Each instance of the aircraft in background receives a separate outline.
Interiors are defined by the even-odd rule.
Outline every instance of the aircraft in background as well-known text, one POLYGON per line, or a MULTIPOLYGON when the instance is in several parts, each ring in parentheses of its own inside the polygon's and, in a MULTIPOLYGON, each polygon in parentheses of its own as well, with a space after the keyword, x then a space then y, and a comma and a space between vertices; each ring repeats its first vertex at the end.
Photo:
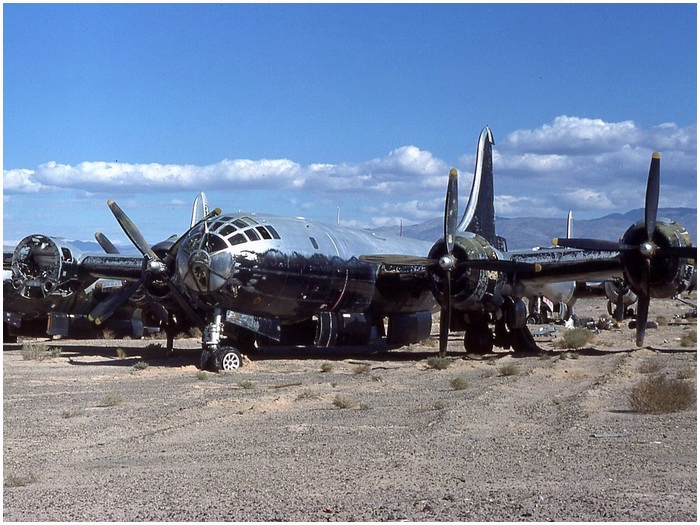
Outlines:
POLYGON ((493 196, 492 133, 485 127, 479 138, 474 180, 464 215, 458 220, 458 174, 454 169, 449 172, 444 218, 444 236, 433 243, 269 214, 210 212, 203 203, 185 233, 151 247, 130 219, 113 200, 107 201, 111 212, 142 256, 122 256, 107 246, 105 254, 82 254, 46 235, 31 235, 23 240, 13 254, 11 263, 13 291, 27 299, 78 294, 97 279, 117 279, 128 283, 92 308, 88 317, 97 325, 103 324, 136 293, 147 296, 170 331, 177 322, 189 323, 202 329, 201 368, 232 370, 242 365, 242 353, 260 343, 301 344, 323 346, 367 344, 373 334, 384 336, 390 344, 401 345, 422 341, 430 336, 433 312, 440 311, 439 354, 445 356, 449 331, 465 331, 464 346, 468 352, 487 353, 495 346, 521 352, 539 351, 526 324, 527 309, 523 299, 539 293, 550 297, 548 287, 556 288, 562 281, 601 280, 624 277, 639 297, 636 343, 642 346, 650 297, 668 297, 688 287, 697 251, 683 226, 657 219, 660 167, 658 153, 653 155, 649 174, 644 220, 630 227, 618 243, 589 239, 561 239, 554 248, 508 252, 505 240, 496 235, 493 196))

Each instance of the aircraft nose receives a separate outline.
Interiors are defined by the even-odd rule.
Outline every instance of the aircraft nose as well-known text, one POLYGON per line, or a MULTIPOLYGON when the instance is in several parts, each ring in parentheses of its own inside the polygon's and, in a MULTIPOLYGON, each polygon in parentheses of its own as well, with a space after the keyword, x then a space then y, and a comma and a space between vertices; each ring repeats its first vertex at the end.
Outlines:
POLYGON ((205 250, 200 248, 195 250, 188 254, 181 252, 178 256, 178 269, 184 284, 194 291, 201 293, 209 293, 217 291, 224 286, 231 273, 231 258, 229 253, 225 251, 212 254, 205 250))

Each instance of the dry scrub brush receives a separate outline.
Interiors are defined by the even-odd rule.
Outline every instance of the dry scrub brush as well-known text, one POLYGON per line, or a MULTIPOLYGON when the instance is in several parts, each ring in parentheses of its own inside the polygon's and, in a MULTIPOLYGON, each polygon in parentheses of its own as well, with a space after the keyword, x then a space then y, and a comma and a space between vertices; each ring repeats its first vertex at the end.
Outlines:
POLYGON ((629 393, 628 399, 633 411, 648 414, 663 414, 683 410, 692 406, 696 396, 694 387, 684 380, 668 378, 661 373, 641 380, 629 393))

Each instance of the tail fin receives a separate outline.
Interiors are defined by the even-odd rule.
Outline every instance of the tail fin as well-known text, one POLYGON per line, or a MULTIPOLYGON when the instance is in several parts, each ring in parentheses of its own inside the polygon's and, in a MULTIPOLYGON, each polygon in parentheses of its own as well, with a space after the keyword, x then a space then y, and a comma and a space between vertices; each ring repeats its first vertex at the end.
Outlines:
POLYGON ((492 148, 494 142, 491 130, 485 126, 480 135, 477 150, 474 179, 467 207, 458 227, 458 231, 468 231, 482 236, 493 246, 499 246, 499 240, 496 235, 495 226, 493 171, 492 148))
POLYGON ((209 213, 209 208, 206 196, 204 192, 202 192, 194 199, 193 206, 190 227, 191 228, 209 213))
POLYGON ((572 212, 573 211, 569 210, 567 215, 566 236, 567 239, 573 238, 573 230, 572 232, 573 224, 572 212))

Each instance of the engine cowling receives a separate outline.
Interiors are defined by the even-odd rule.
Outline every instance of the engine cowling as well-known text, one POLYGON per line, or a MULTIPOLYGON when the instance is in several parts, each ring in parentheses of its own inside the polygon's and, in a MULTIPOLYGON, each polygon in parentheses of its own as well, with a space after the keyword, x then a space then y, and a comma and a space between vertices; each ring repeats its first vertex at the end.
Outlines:
MULTIPOLYGON (((695 261, 669 253, 668 248, 691 247, 692 243, 689 235, 686 229, 676 222, 660 218, 656 223, 656 227, 651 239, 654 252, 650 260, 649 296, 655 298, 667 298, 690 288, 695 268, 695 261)), ((621 253, 621 261, 623 270, 631 288, 638 295, 642 286, 642 267, 645 263, 645 256, 637 250, 629 250, 621 253)), ((640 245, 646 240, 646 234, 644 221, 640 221, 626 231, 621 240, 623 244, 640 245)))
MULTIPOLYGON (((503 301, 500 291, 505 282, 500 272, 474 268, 470 268, 468 264, 462 264, 475 260, 492 260, 499 259, 498 252, 482 237, 478 235, 468 236, 456 236, 452 255, 455 260, 455 267, 452 271, 452 279, 451 292, 453 308, 466 311, 499 306, 503 301)), ((429 281, 433 292, 438 302, 442 305, 444 300, 443 294, 445 273, 439 265, 435 265, 428 268, 429 281)), ((443 239, 434 245, 429 254, 429 258, 438 260, 447 253, 446 245, 443 239)))
POLYGON ((65 297, 79 290, 80 284, 77 278, 77 260, 79 256, 78 250, 61 239, 38 234, 26 237, 16 247, 12 257, 12 285, 19 295, 29 299, 40 299, 51 295, 65 297))

